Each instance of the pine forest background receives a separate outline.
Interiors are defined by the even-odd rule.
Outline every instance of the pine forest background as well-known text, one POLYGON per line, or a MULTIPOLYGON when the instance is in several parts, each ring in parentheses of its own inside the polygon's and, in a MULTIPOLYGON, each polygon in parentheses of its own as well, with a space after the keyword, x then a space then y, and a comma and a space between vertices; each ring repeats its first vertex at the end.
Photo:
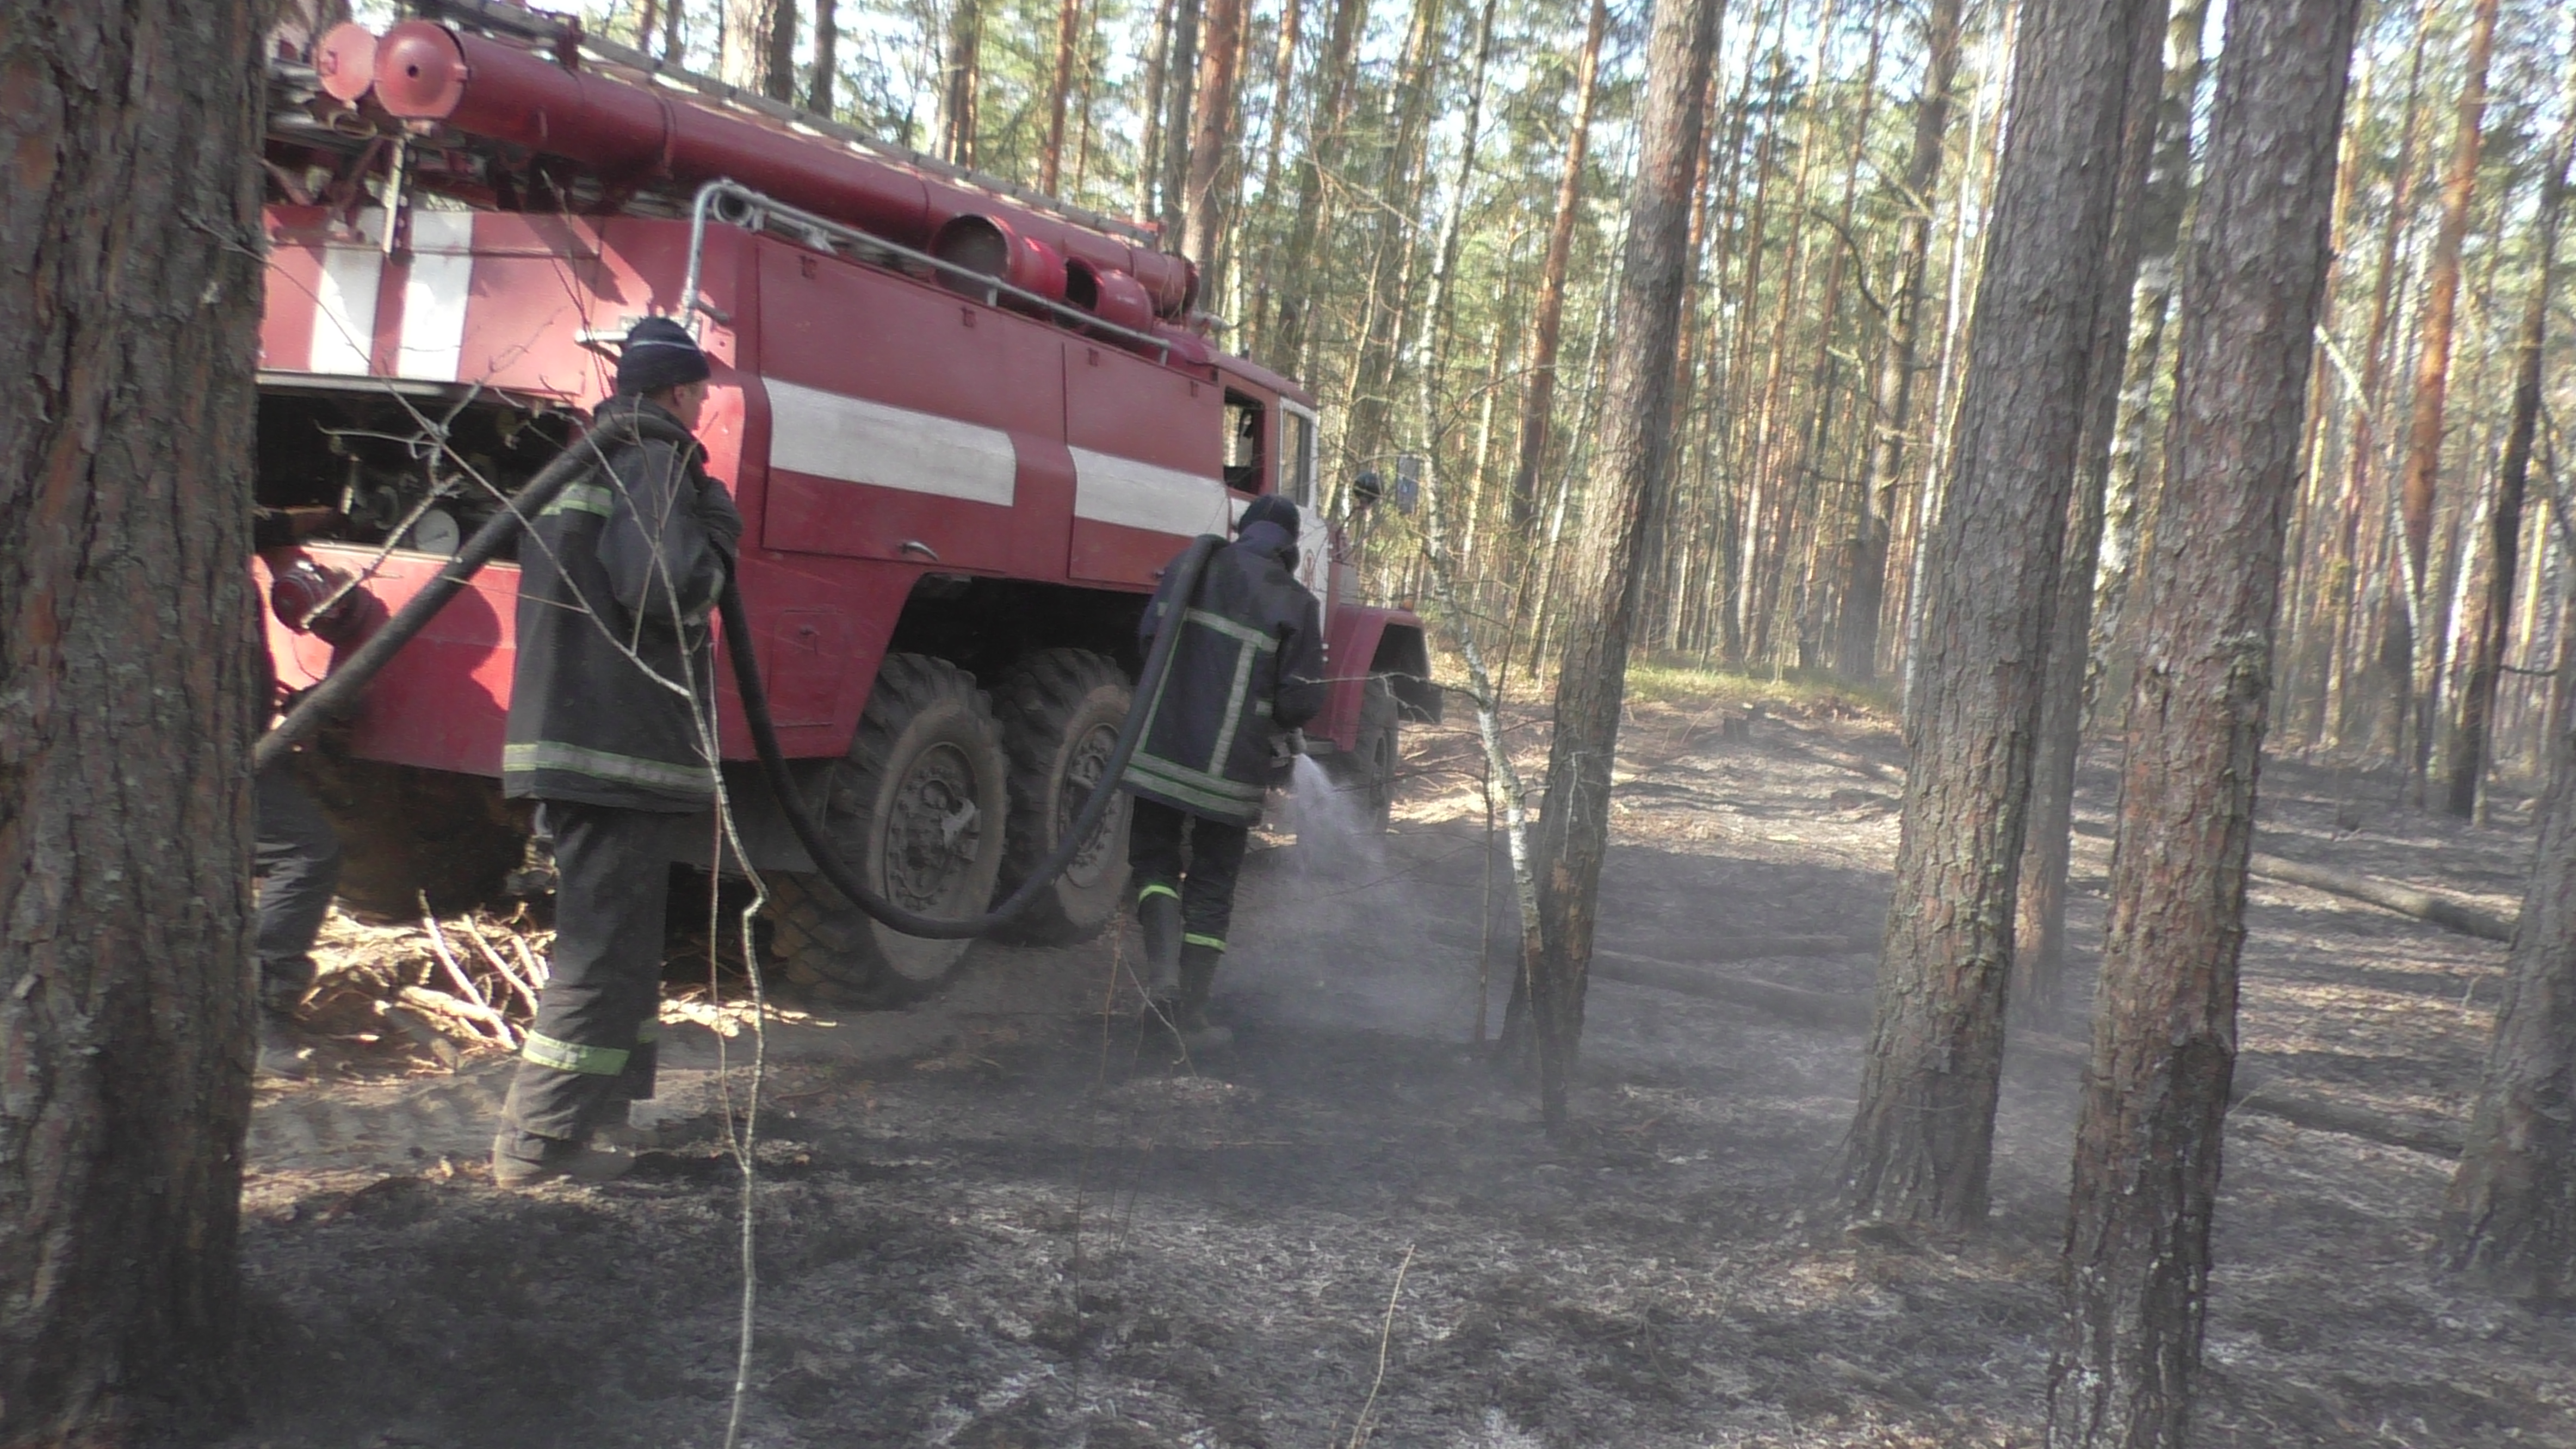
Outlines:
MULTIPOLYGON (((1562 545, 1580 532, 1641 92, 1647 6, 1637 0, 620 0, 584 14, 593 30, 1094 209, 1155 222, 1200 262, 1218 341, 1307 383, 1326 405, 1326 506, 1347 513, 1354 478, 1374 471, 1392 499, 1438 489, 1473 630, 1520 680, 1552 658, 1562 545)), ((2538 775, 2552 669, 2569 647, 2576 523, 2562 504, 2576 447, 2576 286, 2544 284, 2576 76, 2568 13, 2548 0, 2374 0, 2355 61, 2279 650, 2272 747, 2391 768, 2414 800, 2473 810, 2482 780, 2538 775), (2512 466, 2516 381, 2536 334, 2540 384, 2521 465, 2512 466)), ((1774 674, 1810 670, 1902 691, 1919 540, 1938 507, 2016 35, 2013 0, 1728 0, 1691 223, 1694 254, 1673 412, 1675 477, 1657 502, 1637 642, 1652 658, 1774 674)), ((2171 310, 2224 6, 2174 0, 2122 397, 2105 489, 2074 500, 2100 519, 2087 708, 2117 707, 2132 563, 2152 536, 2173 357, 2171 310)), ((1415 531, 1429 514, 1387 507, 1361 521, 1372 592, 1431 605, 1415 531)))

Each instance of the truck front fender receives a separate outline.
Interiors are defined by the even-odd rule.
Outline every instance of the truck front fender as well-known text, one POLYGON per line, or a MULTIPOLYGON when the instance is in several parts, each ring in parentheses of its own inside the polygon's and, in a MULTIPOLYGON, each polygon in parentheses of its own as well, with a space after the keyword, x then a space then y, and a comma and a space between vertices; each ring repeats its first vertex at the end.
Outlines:
POLYGON ((1431 682, 1426 632, 1419 617, 1407 609, 1347 606, 1335 610, 1328 631, 1329 698, 1322 714, 1306 728, 1311 741, 1343 752, 1356 747, 1362 701, 1371 678, 1385 676, 1405 719, 1436 723, 1442 718, 1442 691, 1431 682))

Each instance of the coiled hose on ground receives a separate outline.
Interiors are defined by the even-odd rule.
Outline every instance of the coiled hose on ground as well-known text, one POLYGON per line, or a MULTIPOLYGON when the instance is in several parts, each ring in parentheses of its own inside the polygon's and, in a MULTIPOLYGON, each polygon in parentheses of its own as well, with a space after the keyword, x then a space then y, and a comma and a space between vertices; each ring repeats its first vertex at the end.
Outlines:
MULTIPOLYGON (((729 573, 719 600, 724 642, 760 766, 780 809, 821 876, 852 904, 891 929, 916 938, 952 940, 990 936, 1034 903, 1065 869, 1106 816, 1148 721, 1142 704, 1156 697, 1180 631, 1158 630, 1109 760, 1089 798, 1051 852, 1001 903, 972 918, 925 917, 887 900, 868 887, 807 808, 778 743, 737 582, 729 573)), ((684 445, 694 440, 674 424, 628 412, 612 415, 551 462, 515 495, 510 506, 492 517, 439 574, 287 713, 255 746, 254 766, 265 769, 355 701, 367 684, 501 548, 525 521, 541 513, 565 487, 598 465, 609 447, 644 436, 684 445)), ((1173 597, 1188 599, 1221 538, 1203 534, 1171 565, 1173 597)))

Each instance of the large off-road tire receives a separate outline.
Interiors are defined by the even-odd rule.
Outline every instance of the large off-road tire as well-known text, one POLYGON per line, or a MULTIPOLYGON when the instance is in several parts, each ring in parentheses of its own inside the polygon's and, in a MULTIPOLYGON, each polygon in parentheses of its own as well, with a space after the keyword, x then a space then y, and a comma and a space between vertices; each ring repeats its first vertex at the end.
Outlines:
MULTIPOLYGON (((1010 816, 999 894, 1007 895, 1053 852, 1103 776, 1132 700, 1131 685, 1113 661, 1102 655, 1075 649, 1053 649, 1030 655, 1007 671, 994 692, 1010 769, 1010 816)), ((1118 917, 1127 872, 1126 845, 1130 803, 1122 793, 1063 873, 1004 930, 1007 940, 1055 946, 1089 940, 1118 917)))
MULTIPOLYGON (((936 917, 967 917, 987 908, 1003 861, 1007 813, 1006 764, 991 704, 970 675, 947 662, 920 655, 892 655, 885 659, 845 759, 832 765, 820 805, 821 823, 839 844, 843 858, 888 901, 936 917)), ((940 985, 974 943, 906 937, 874 921, 817 877, 781 872, 769 874, 774 949, 792 981, 832 989, 852 1000, 892 1004, 920 997, 940 985)))
POLYGON ((523 862, 529 826, 527 807, 504 799, 499 781, 482 776, 414 768, 349 757, 326 743, 297 752, 291 767, 337 831, 344 854, 336 890, 343 907, 365 917, 417 921, 423 893, 437 912, 457 912, 500 900, 506 876, 523 862))

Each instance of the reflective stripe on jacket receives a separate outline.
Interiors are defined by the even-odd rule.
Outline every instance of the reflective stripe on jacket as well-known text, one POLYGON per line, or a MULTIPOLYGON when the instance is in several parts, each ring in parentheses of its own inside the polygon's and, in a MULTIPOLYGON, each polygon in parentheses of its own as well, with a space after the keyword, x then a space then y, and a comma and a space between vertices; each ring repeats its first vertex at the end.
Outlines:
POLYGON ((1320 608, 1288 570, 1294 544, 1283 529, 1263 522, 1209 558, 1195 595, 1176 610, 1165 585, 1146 610, 1139 634, 1148 647, 1164 626, 1181 629, 1165 678, 1152 701, 1146 733, 1122 778, 1123 789, 1203 818, 1251 826, 1260 818, 1275 731, 1301 726, 1321 711, 1326 695, 1320 608))
MULTIPOLYGON (((700 810, 711 802, 714 781, 693 709, 710 710, 714 699, 707 619, 723 584, 742 525, 724 488, 704 475, 699 450, 648 438, 611 450, 604 468, 569 484, 533 523, 521 546, 515 668, 503 762, 506 795, 666 812, 700 810)), ((670 413, 642 399, 619 397, 600 410, 631 408, 677 425, 670 413)))

